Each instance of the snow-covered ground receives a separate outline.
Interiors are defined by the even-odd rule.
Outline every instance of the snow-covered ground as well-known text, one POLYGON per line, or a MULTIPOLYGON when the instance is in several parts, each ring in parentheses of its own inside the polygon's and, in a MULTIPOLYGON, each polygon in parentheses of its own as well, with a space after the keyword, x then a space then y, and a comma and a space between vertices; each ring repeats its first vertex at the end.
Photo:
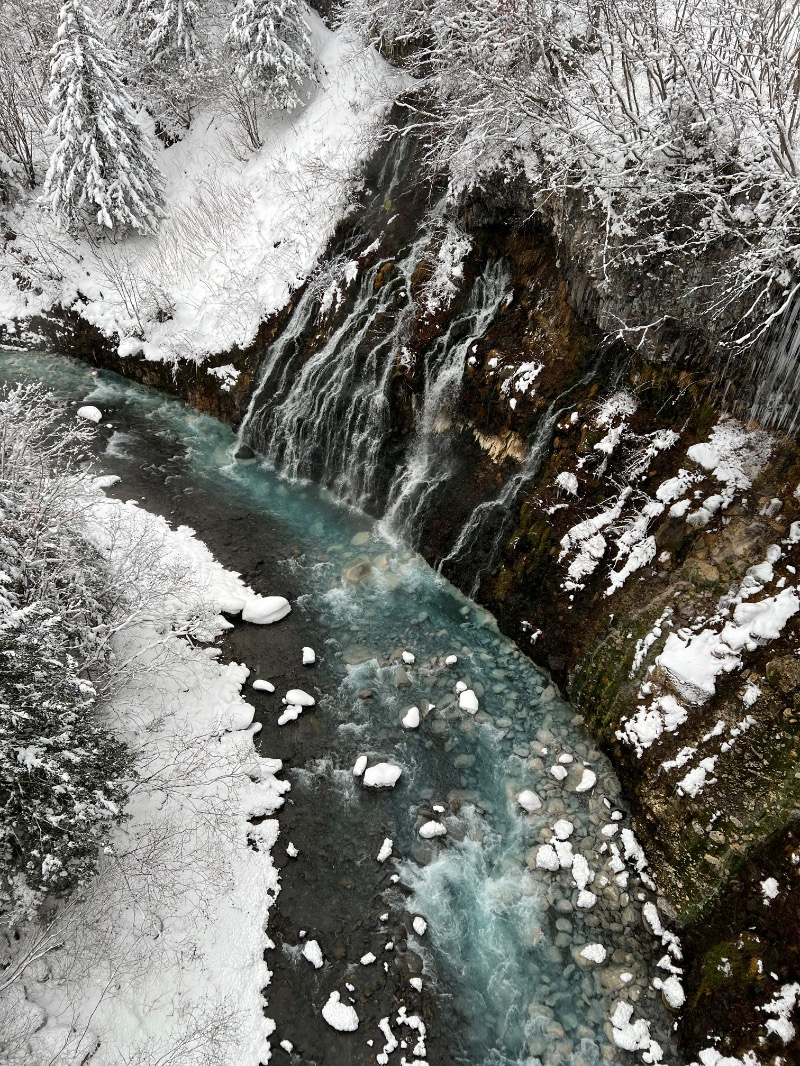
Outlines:
POLYGON ((267 1060, 272 1023, 265 1016, 261 992, 271 977, 264 961, 268 910, 278 891, 278 876, 269 853, 279 833, 274 814, 289 786, 278 778, 281 762, 258 756, 253 745, 253 709, 240 695, 249 670, 243 665, 218 663, 218 651, 173 635, 187 628, 213 636, 229 625, 217 612, 262 603, 236 575, 224 569, 186 527, 173 531, 164 520, 137 507, 97 495, 91 518, 92 537, 123 571, 140 544, 155 545, 167 568, 185 575, 164 598, 160 616, 141 617, 118 638, 117 658, 132 664, 107 711, 111 726, 135 751, 137 773, 122 827, 115 833, 97 878, 58 910, 52 925, 28 929, 19 954, 41 955, 0 999, 0 1017, 5 1036, 15 1032, 19 1063, 108 1066, 122 1062, 216 1063, 232 1066, 255 1066, 267 1060))
MULTIPOLYGON (((149 360, 171 360, 181 357, 195 360, 251 342, 262 320, 285 305, 292 292, 307 279, 351 200, 361 167, 375 146, 377 132, 388 107, 403 81, 373 50, 362 48, 346 30, 331 32, 313 12, 307 12, 321 73, 307 105, 292 112, 274 115, 263 125, 264 146, 254 154, 242 141, 234 120, 220 109, 209 109, 197 115, 184 140, 158 152, 158 162, 166 177, 166 218, 156 236, 94 243, 58 233, 51 218, 33 199, 10 210, 6 226, 17 234, 0 258, 0 323, 13 330, 13 324, 57 303, 72 307, 108 335, 118 334, 122 354, 140 353, 149 360), (32 288, 19 288, 11 274, 21 272, 32 280, 32 288)), ((236 377, 232 367, 224 383, 230 387, 236 377)))

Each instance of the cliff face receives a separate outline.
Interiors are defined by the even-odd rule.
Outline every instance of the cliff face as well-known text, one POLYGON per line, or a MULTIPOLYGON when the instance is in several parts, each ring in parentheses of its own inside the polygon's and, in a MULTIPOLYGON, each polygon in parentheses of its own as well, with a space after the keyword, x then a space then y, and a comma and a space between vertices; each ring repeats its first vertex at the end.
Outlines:
MULTIPOLYGON (((393 478, 418 442, 431 383, 426 353, 458 323, 478 279, 502 262, 507 290, 486 328, 471 337, 458 380, 427 429, 447 472, 413 530, 418 546, 429 561, 495 613, 503 630, 553 675, 579 709, 591 733, 612 757, 634 812, 635 824, 663 895, 662 908, 682 929, 688 953, 687 1008, 681 1023, 687 1053, 705 1046, 718 1021, 731 1053, 751 1048, 762 1018, 755 1011, 781 982, 797 979, 800 800, 800 662, 796 654, 800 617, 792 599, 800 535, 800 450, 795 439, 779 439, 731 415, 738 400, 736 380, 724 380, 697 337, 671 327, 645 356, 608 339, 585 311, 593 303, 581 276, 566 274, 547 235, 534 225, 515 229, 495 223, 467 227, 465 253, 447 280, 447 298, 432 299, 432 282, 447 243, 443 226, 433 227, 410 274, 399 269, 428 202, 417 186, 375 208, 359 232, 351 219, 338 233, 331 264, 346 246, 353 269, 338 272, 339 296, 326 304, 322 293, 288 351, 292 374, 299 372, 357 309, 357 291, 394 292, 362 340, 364 368, 401 312, 405 321, 386 385, 386 439, 374 442, 378 472, 368 505, 377 513, 388 508, 393 478), (780 887, 773 900, 761 885, 771 877, 780 887)), ((263 356, 288 327, 294 308, 262 326, 254 344, 213 361, 240 371, 229 392, 205 365, 181 364, 174 368, 117 356, 115 346, 67 310, 28 324, 28 334, 87 361, 173 393, 235 426, 243 417, 263 356)), ((472 207, 461 221, 486 219, 472 207)))

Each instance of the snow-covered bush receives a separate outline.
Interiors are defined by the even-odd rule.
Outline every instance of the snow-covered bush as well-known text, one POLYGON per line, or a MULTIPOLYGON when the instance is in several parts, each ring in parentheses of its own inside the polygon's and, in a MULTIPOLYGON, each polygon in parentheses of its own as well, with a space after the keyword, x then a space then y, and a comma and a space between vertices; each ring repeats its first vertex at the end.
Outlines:
POLYGON ((127 751, 103 725, 97 713, 95 682, 107 661, 105 592, 111 581, 100 555, 83 536, 89 484, 78 465, 83 462, 88 432, 83 426, 60 424, 60 413, 37 387, 20 387, 0 397, 0 804, 4 813, 0 831, 0 917, 7 922, 31 915, 50 894, 66 891, 90 877, 111 826, 119 820, 125 792, 122 779, 130 762, 127 751))
POLYGON ((102 227, 110 229, 133 229, 143 234, 155 230, 162 215, 161 202, 162 179, 146 135, 137 121, 134 104, 124 84, 121 65, 108 45, 105 32, 85 0, 66 0, 61 9, 56 42, 52 48, 50 105, 54 113, 49 132, 57 138, 44 185, 43 198, 61 225, 69 228, 92 217, 102 227))
MULTIPOLYGON (((677 317, 682 306, 708 316, 712 328, 745 319, 759 329, 789 301, 800 285, 800 86, 796 75, 800 46, 800 2, 794 0, 691 0, 687 3, 652 4, 649 0, 610 0, 584 4, 539 0, 347 0, 345 18, 388 53, 404 57, 429 99, 417 109, 419 122, 430 130, 430 162, 450 170, 454 192, 509 176, 523 179, 531 190, 533 205, 550 221, 557 236, 583 256, 600 294, 627 287, 633 295, 646 278, 667 292, 665 303, 677 317)), ((621 325, 643 329, 654 323, 631 320, 621 325)))

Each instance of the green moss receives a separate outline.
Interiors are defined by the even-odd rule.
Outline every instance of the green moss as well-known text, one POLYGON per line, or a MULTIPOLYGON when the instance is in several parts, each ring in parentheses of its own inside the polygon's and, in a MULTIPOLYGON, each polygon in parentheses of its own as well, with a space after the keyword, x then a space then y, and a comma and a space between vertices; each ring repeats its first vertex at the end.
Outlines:
POLYGON ((723 989, 728 993, 734 988, 745 993, 750 989, 758 989, 765 979, 759 972, 758 962, 763 956, 764 946, 760 938, 749 932, 743 932, 737 939, 719 943, 706 952, 702 963, 701 974, 693 1004, 695 1007, 699 1000, 723 989))

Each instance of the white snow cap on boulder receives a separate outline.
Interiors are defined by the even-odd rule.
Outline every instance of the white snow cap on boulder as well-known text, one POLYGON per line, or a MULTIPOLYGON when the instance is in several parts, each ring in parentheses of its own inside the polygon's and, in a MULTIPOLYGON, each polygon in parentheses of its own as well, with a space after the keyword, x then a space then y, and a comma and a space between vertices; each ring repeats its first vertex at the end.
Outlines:
POLYGON ((287 599, 279 596, 271 596, 265 597, 254 595, 246 600, 241 615, 243 621, 258 624, 271 624, 280 620, 290 613, 291 607, 287 599))
POLYGON ((287 693, 283 701, 288 704, 304 707, 314 706, 316 702, 314 697, 302 690, 298 689, 290 689, 287 693))
POLYGON ((367 766, 368 760, 367 755, 360 755, 357 759, 352 772, 354 777, 358 777, 362 776, 367 766))
POLYGON ((333 1028, 342 1032, 351 1032, 357 1030, 359 1023, 358 1016, 354 1008, 346 1004, 341 1003, 341 997, 339 991, 333 991, 322 1010, 323 1019, 333 1028))
POLYGON ((94 423, 99 423, 102 418, 101 412, 96 406, 87 405, 79 408, 76 413, 77 417, 90 421, 94 423))
POLYGON ((524 790, 517 795, 517 802, 526 812, 531 813, 542 808, 542 801, 536 793, 531 790, 524 790))
POLYGON ((419 835, 424 839, 433 839, 433 838, 446 835, 447 831, 445 825, 440 822, 431 820, 424 823, 419 830, 419 835))
POLYGON ((313 648, 306 646, 302 647, 302 665, 314 665, 316 661, 316 655, 313 648))
POLYGON ((459 708, 470 714, 476 714, 479 708, 478 698, 472 689, 466 689, 459 694, 459 708))
POLYGON ((365 786, 373 788, 389 788, 394 787, 402 773, 401 768, 393 764, 383 762, 374 765, 365 770, 363 774, 363 782, 365 786))

